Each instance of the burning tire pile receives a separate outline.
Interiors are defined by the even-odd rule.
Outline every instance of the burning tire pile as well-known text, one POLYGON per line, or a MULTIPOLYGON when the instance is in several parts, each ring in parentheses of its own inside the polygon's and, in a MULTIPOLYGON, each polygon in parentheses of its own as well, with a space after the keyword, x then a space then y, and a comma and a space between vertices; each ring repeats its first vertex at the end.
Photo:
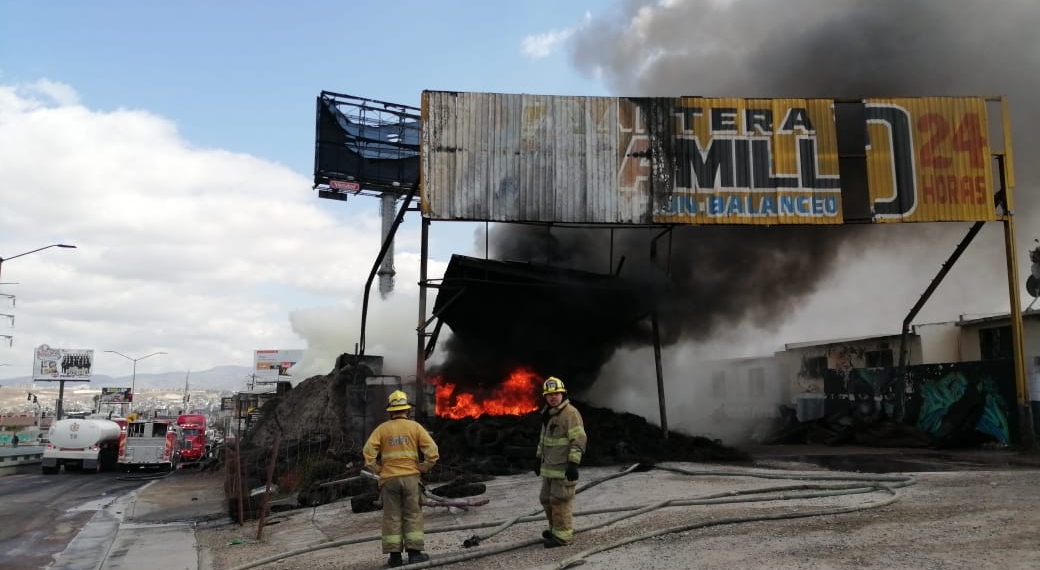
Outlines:
MULTIPOLYGON (((382 408, 384 400, 358 396, 358 380, 351 366, 343 367, 325 376, 312 377, 261 406, 257 422, 234 444, 228 446, 228 510, 232 518, 254 519, 262 508, 261 495, 249 496, 250 491, 264 487, 268 479, 281 490, 297 492, 297 506, 311 506, 375 492, 375 483, 357 478, 362 462, 361 448, 373 422, 383 420, 383 410, 369 410, 370 399, 382 408)), ((492 477, 522 473, 532 469, 540 428, 540 412, 534 411, 519 415, 481 415, 461 418, 433 417, 425 422, 438 445, 441 458, 437 466, 425 478, 428 484, 456 485, 439 489, 441 496, 463 497, 482 492, 475 485, 492 477)), ((670 432, 666 438, 661 429, 639 416, 574 402, 582 413, 589 442, 582 462, 586 467, 669 461, 728 463, 751 461, 748 454, 711 439, 670 432)))
MULTIPOLYGON (((644 418, 628 413, 619 413, 574 402, 582 413, 589 442, 582 464, 592 466, 618 465, 638 462, 653 463, 665 461, 710 462, 748 462, 751 458, 747 453, 707 438, 670 432, 666 439, 660 427, 648 423, 644 418)), ((467 473, 490 475, 510 475, 529 470, 534 460, 540 425, 540 413, 534 412, 520 416, 481 416, 477 418, 454 419, 436 418, 431 421, 431 430, 440 450, 442 465, 467 473)))

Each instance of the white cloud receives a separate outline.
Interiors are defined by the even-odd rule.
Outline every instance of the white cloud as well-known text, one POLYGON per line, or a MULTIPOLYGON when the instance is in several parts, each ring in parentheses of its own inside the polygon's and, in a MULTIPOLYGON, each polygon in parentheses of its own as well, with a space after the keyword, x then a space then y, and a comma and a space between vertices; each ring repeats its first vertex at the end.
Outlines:
POLYGON ((0 86, 0 108, 7 113, 20 113, 50 105, 74 105, 78 103, 78 96, 74 89, 66 85, 47 80, 39 80, 32 83, 13 86, 0 86))
POLYGON ((65 105, 75 105, 79 103, 79 96, 72 87, 65 84, 44 79, 41 79, 26 86, 25 91, 30 94, 36 94, 45 97, 58 104, 65 105))
POLYGON ((539 34, 534 34, 524 37, 521 43, 522 54, 534 59, 546 58, 556 52, 577 32, 585 27, 591 21, 591 13, 586 12, 583 20, 579 24, 563 29, 553 30, 539 34))
POLYGON ((565 29, 563 30, 554 30, 544 33, 526 36, 522 41, 522 52, 527 56, 535 59, 547 57, 559 49, 562 44, 573 35, 574 29, 565 29))
MULTIPOLYGON (((377 202, 347 208, 318 199, 307 178, 282 166, 244 154, 193 147, 169 120, 142 110, 99 111, 80 105, 74 88, 42 80, 27 86, 0 86, 0 242, 0 256, 10 257, 56 242, 75 244, 77 249, 50 249, 3 263, 0 291, 17 296, 15 312, 15 328, 0 320, 0 334, 14 337, 11 348, 0 344, 1 377, 29 376, 34 346, 42 345, 96 350, 95 374, 128 374, 128 360, 101 352, 113 349, 133 357, 161 350, 170 353, 139 362, 138 371, 202 369, 224 364, 250 365, 255 348, 307 348, 308 343, 322 344, 320 331, 335 330, 339 336, 329 350, 349 351, 356 341, 360 313, 343 315, 339 309, 360 305, 360 293, 381 244, 377 202), (329 322, 295 329, 289 318, 295 310, 329 322)), ((385 303, 415 307, 418 256, 407 252, 419 248, 415 230, 406 221, 397 242, 398 291, 385 303)), ((405 351, 414 361, 416 312, 401 310, 402 322, 370 321, 369 328, 400 331, 400 346, 379 348, 405 351)), ((443 264, 431 263, 431 276, 443 271, 443 264)))

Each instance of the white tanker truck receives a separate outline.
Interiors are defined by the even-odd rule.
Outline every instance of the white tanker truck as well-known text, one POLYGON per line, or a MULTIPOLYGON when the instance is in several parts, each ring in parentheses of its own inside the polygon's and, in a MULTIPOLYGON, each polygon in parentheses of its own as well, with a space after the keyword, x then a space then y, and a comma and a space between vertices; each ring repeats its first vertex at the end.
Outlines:
POLYGON ((54 422, 49 429, 49 442, 44 450, 42 458, 42 474, 56 474, 64 466, 66 470, 99 471, 103 469, 113 468, 117 464, 120 441, 124 434, 124 427, 116 420, 93 418, 84 419, 70 418, 54 422))

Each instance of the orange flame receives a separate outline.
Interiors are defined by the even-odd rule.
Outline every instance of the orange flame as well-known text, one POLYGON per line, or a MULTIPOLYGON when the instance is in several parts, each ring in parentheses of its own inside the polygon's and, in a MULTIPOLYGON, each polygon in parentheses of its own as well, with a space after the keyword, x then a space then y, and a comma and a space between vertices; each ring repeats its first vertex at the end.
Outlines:
POLYGON ((521 368, 513 371, 503 383, 492 390, 490 395, 480 400, 472 393, 456 392, 456 384, 448 382, 442 382, 440 376, 433 379, 436 384, 436 412, 438 416, 456 419, 486 415, 522 415, 538 409, 539 403, 536 387, 542 381, 539 376, 528 370, 521 368))

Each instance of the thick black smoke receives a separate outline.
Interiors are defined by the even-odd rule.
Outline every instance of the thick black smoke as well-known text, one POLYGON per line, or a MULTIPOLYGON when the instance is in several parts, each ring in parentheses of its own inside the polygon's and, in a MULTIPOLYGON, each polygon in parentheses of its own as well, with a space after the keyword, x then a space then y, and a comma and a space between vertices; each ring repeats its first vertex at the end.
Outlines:
MULTIPOLYGON (((790 311, 790 304, 813 292, 821 277, 831 272, 840 261, 838 253, 846 239, 872 234, 870 227, 807 227, 683 226, 663 234, 661 229, 604 230, 600 229, 552 229, 552 243, 546 244, 545 229, 499 225, 491 235, 491 256, 501 259, 538 261, 590 271, 614 272, 634 285, 639 294, 650 298, 647 305, 658 312, 660 338, 665 345, 684 340, 703 340, 720 324, 748 321, 759 327, 770 328, 790 311), (655 263, 651 261, 651 249, 657 236, 655 263), (615 258, 608 260, 610 250, 615 258)), ((646 322, 639 322, 618 341, 647 345, 653 340, 646 322)))
MULTIPOLYGON (((838 98, 946 95, 1010 95, 1020 189, 1036 180, 1036 161, 1028 156, 1036 147, 1036 136, 1029 127, 1040 117, 1034 98, 1040 87, 1040 35, 1034 30, 1040 19, 1040 2, 1025 0, 1001 2, 958 0, 836 0, 823 2, 815 0, 680 0, 669 2, 624 2, 618 14, 596 18, 573 38, 572 59, 578 69, 601 78, 619 96, 829 97, 838 98)), ((680 228, 658 243, 658 267, 648 269, 650 242, 656 231, 636 230, 614 231, 553 229, 551 247, 547 247, 544 229, 513 225, 494 225, 490 241, 492 258, 532 260, 606 272, 613 270, 604 253, 613 247, 614 261, 627 257, 621 275, 630 278, 667 275, 667 285, 650 287, 660 311, 662 340, 704 340, 720 327, 748 323, 765 330, 779 325, 794 306, 811 296, 829 275, 867 249, 882 247, 899 256, 899 244, 937 244, 937 261, 949 254, 965 232, 966 224, 898 224, 894 226, 788 227, 701 226, 680 228)), ((585 351, 601 356, 580 366, 598 370, 615 348, 627 342, 648 342, 644 322, 607 350, 585 351)), ((1036 202, 1028 191, 1017 193, 1019 225, 1028 225, 1036 202)), ((449 347, 449 361, 465 362, 472 354, 458 344, 449 347)), ((513 323, 536 335, 543 323, 513 323)), ((1032 242, 1028 226, 1019 238, 1020 245, 1032 242)), ((484 349, 482 361, 496 359, 484 349)), ((512 353, 506 345, 501 356, 512 353)))

